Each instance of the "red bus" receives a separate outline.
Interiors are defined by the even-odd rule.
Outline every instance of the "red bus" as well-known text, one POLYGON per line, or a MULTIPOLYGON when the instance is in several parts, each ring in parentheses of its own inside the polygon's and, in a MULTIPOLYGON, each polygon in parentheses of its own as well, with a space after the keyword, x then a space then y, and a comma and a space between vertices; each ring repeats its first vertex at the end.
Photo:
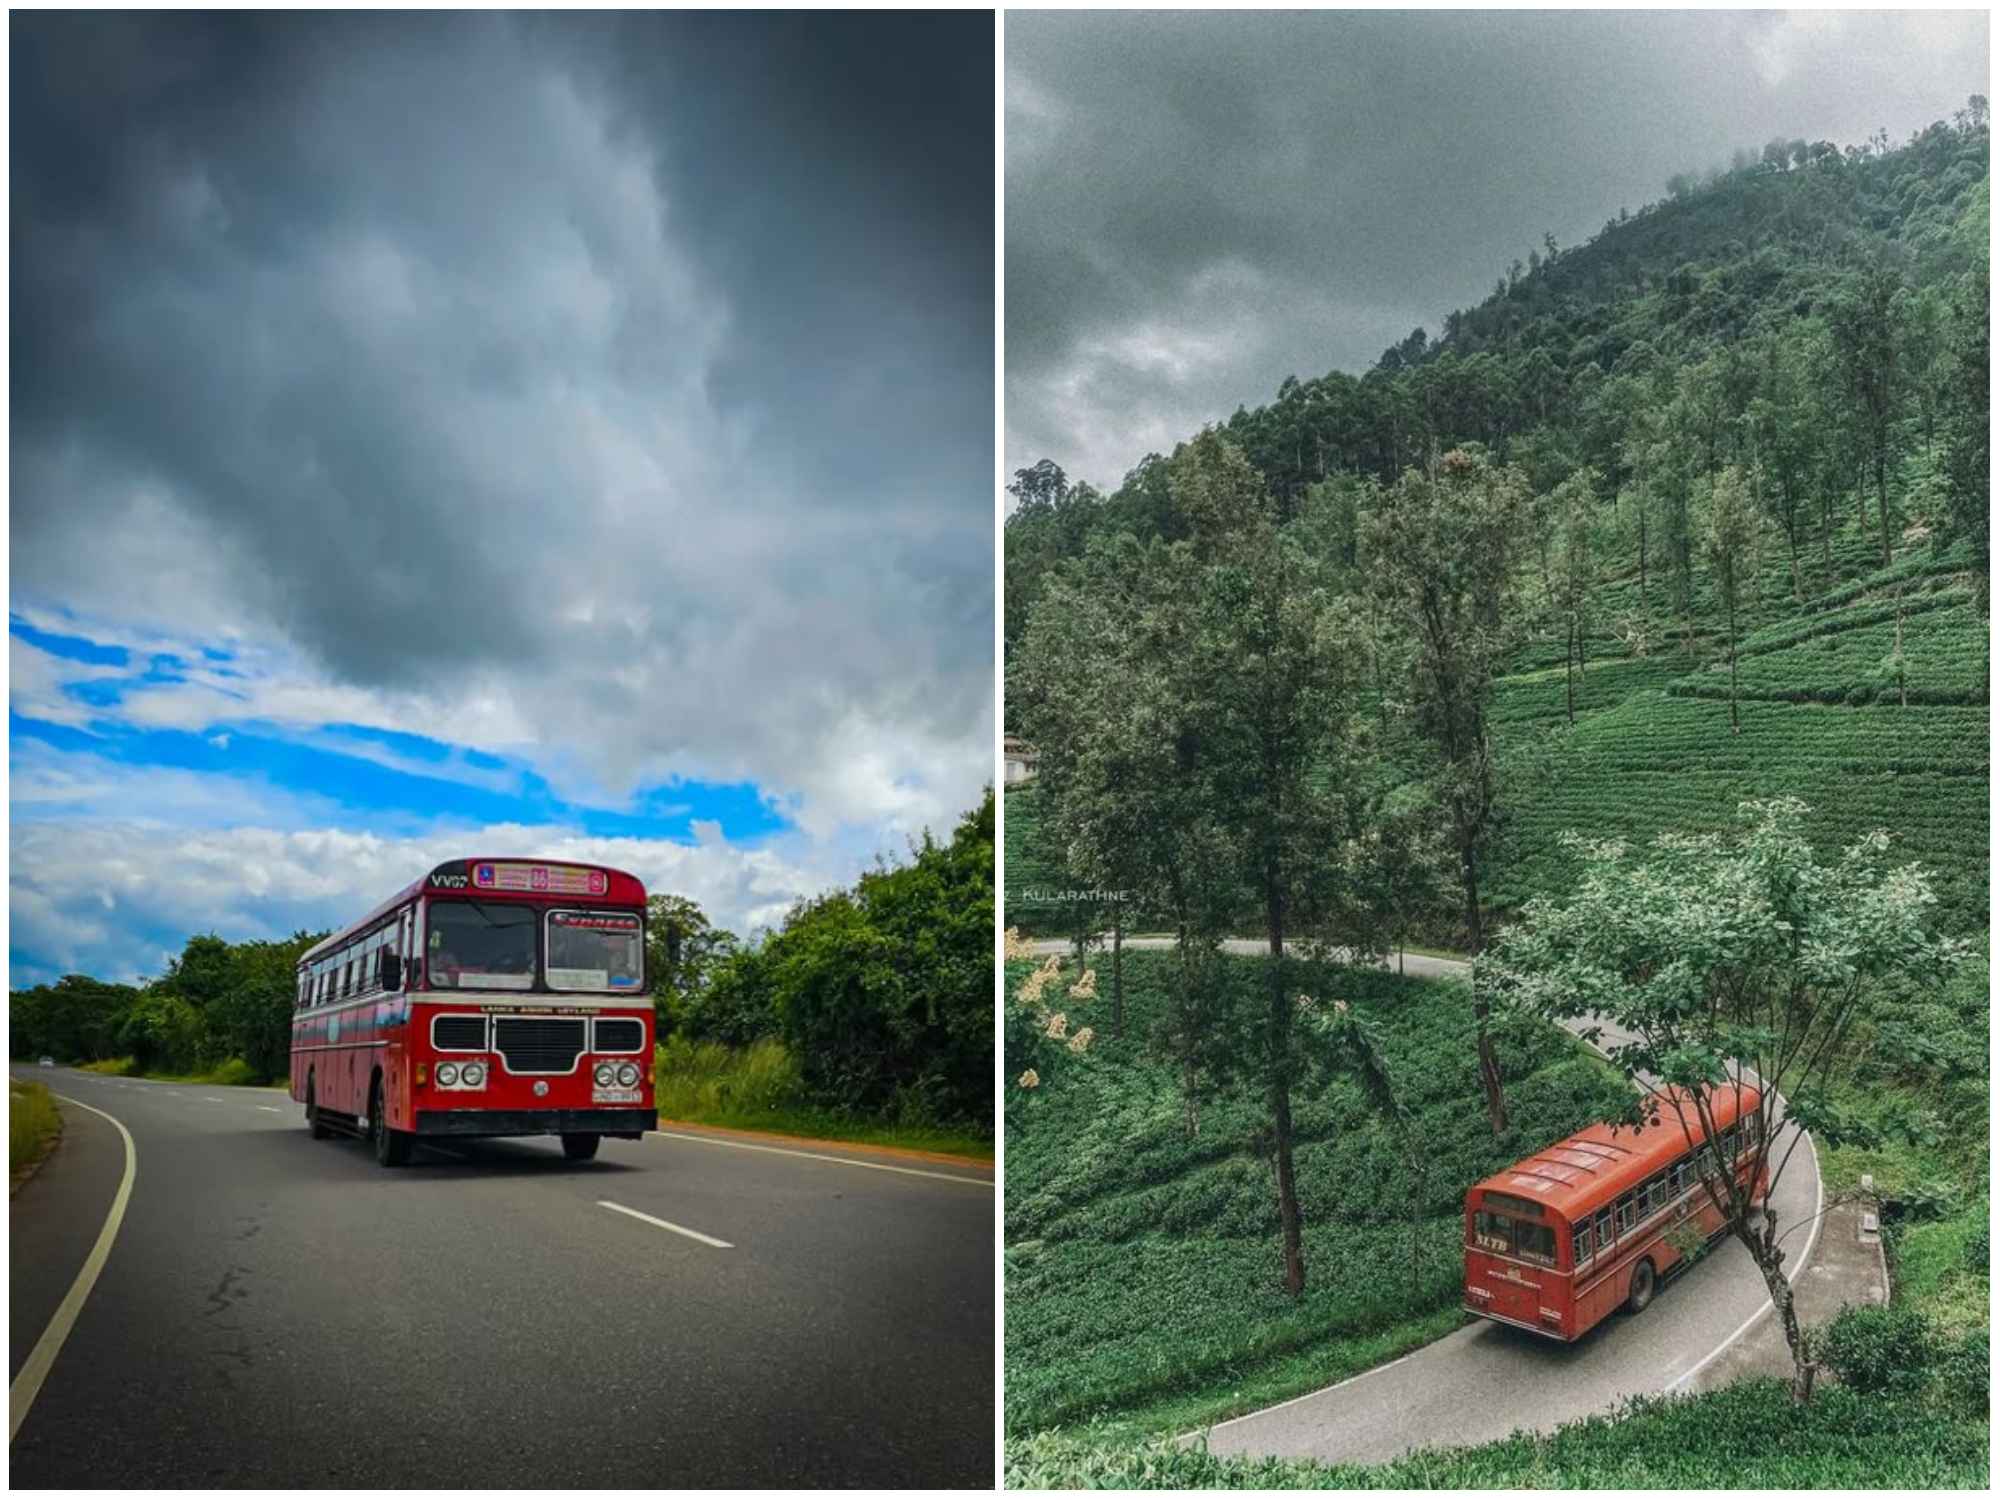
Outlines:
POLYGON ((603 1135, 632 1139, 657 1127, 652 1071, 654 1013, 644 970, 646 894, 639 880, 621 871, 557 861, 462 859, 442 864, 300 957, 291 1050, 291 1097, 302 1103, 314 1139, 340 1133, 367 1138, 383 1166, 403 1165, 417 1142, 452 1138, 556 1135, 570 1160, 589 1160, 603 1135))
MULTIPOLYGON (((1579 1338, 1621 1305, 1641 1312, 1666 1277, 1680 1266, 1690 1229, 1706 1240, 1722 1231, 1725 1217, 1700 1179, 1713 1157, 1696 1151, 1708 1139, 1690 1102, 1686 1126, 1671 1105, 1671 1091, 1658 1119, 1642 1127, 1595 1125, 1471 1187, 1465 1205, 1465 1308, 1479 1316, 1564 1341, 1579 1338)), ((1724 1149, 1756 1203, 1768 1192, 1768 1168, 1759 1155, 1759 1094, 1750 1086, 1715 1089, 1708 1104, 1724 1149)))

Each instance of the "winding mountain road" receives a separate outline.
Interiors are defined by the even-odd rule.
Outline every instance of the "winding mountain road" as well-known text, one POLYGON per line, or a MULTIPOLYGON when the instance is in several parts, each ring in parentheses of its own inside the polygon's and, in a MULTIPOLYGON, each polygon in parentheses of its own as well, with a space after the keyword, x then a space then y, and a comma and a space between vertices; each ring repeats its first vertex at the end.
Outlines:
POLYGON ((990 1487, 993 1473, 993 1174, 975 1167, 814 1146, 796 1150, 669 1129, 632 1143, 606 1140, 596 1162, 568 1163, 551 1141, 457 1142, 385 1171, 358 1142, 310 1140, 298 1107, 278 1091, 146 1082, 17 1065, 68 1101, 63 1145, 13 1199, 10 1227, 11 1484, 21 1487, 618 1487, 990 1487), (131 1165, 130 1197, 97 1277, 38 1387, 29 1357, 62 1315, 131 1165))
MULTIPOLYGON (((1478 1443, 1505 1438, 1517 1430, 1542 1431, 1613 1407, 1627 1396, 1683 1389, 1718 1356, 1746 1336, 1780 1338, 1761 1276, 1742 1245, 1726 1239, 1665 1287, 1643 1315, 1615 1314, 1574 1344, 1561 1344, 1501 1325, 1478 1321, 1406 1356, 1320 1391, 1208 1428, 1208 1446, 1213 1453, 1315 1458, 1331 1462, 1382 1462, 1419 1447, 1478 1443)), ((1793 1252, 1786 1269, 1795 1282, 1816 1248, 1822 1196, 1817 1158, 1808 1137, 1772 1193, 1772 1205, 1793 1252)), ((1469 978, 1467 962, 1412 954, 1405 959, 1409 975, 1435 978, 1469 978)), ((1224 943, 1230 953, 1261 954, 1267 946, 1251 939, 1224 943)), ((1171 948, 1172 938, 1126 939, 1127 948, 1171 948)), ((1068 952, 1066 942, 1037 942, 1037 953, 1068 952)), ((1791 1139, 1788 1130, 1773 1147, 1779 1161, 1791 1139)))

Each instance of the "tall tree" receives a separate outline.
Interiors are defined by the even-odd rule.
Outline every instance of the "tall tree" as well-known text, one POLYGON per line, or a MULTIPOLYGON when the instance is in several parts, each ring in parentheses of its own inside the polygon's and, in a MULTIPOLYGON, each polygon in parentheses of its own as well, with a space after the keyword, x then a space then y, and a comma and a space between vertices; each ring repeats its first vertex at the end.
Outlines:
POLYGON ((1895 441, 1895 424, 1901 398, 1900 323, 1907 298, 1902 276, 1880 255, 1848 278, 1827 308, 1827 322, 1839 374, 1852 407, 1857 433, 1876 488, 1882 561, 1886 568, 1892 560, 1891 520, 1887 492, 1887 474, 1895 441))
MULTIPOLYGON (((1518 552, 1526 485, 1516 469, 1496 467, 1482 455, 1455 449, 1441 458, 1433 473, 1407 471, 1371 515, 1366 538, 1374 589, 1415 642, 1412 693, 1419 728, 1436 752, 1439 764, 1439 801, 1448 818, 1458 861, 1465 939, 1475 955, 1485 944, 1481 892, 1483 865, 1496 820, 1496 768, 1488 721, 1494 678, 1513 631, 1510 582, 1518 552)), ((1497 1133, 1507 1128, 1503 1086, 1483 998, 1475 996, 1480 1072, 1492 1129, 1497 1133)))
MULTIPOLYGON (((1975 565, 1975 599, 1982 617, 1988 612, 1990 587, 1990 541, 1989 272, 1983 256, 1959 296, 1950 343, 1951 376, 1942 420, 1948 530, 1952 537, 1964 537, 1971 542, 1975 565)), ((1983 119, 1984 100, 1975 95, 1983 119)))
POLYGON ((1576 684, 1585 667, 1585 646, 1600 576, 1596 535, 1600 528, 1596 496, 1597 473, 1587 468, 1570 475, 1554 492, 1555 559, 1551 599, 1556 621, 1565 634, 1566 722, 1575 723, 1576 684))
POLYGON ((1059 573, 1029 626, 1016 675, 1023 729, 1040 749, 1039 794, 1076 867, 1128 878, 1175 920, 1187 989, 1175 1018, 1185 1075, 1251 1071, 1264 1089, 1281 1229, 1284 1286, 1295 1296, 1305 1286, 1302 1221, 1294 1162, 1293 1092, 1304 1072, 1288 942, 1354 937, 1359 927, 1352 850, 1365 814, 1355 794, 1354 622, 1328 583, 1329 565, 1315 530, 1284 528, 1242 450, 1211 430, 1176 451, 1170 477, 1174 511, 1186 540, 1172 544, 1100 539, 1080 566, 1059 573), (1254 995, 1240 996, 1212 959, 1223 936, 1253 912, 1265 934, 1266 972, 1254 995))
POLYGON ((1750 487, 1741 470, 1731 464, 1719 472, 1713 485, 1702 545, 1712 575, 1717 596, 1724 606, 1727 625, 1730 684, 1730 718, 1732 734, 1740 733, 1737 656, 1738 614, 1744 583, 1755 575, 1758 563, 1758 512, 1750 494, 1750 487))

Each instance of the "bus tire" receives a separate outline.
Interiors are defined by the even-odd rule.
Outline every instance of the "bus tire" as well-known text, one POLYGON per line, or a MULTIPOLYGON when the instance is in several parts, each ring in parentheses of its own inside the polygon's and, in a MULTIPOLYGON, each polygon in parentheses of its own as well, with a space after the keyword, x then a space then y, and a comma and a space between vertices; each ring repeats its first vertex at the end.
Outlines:
POLYGON ((567 1159, 574 1161, 589 1161, 597 1155, 601 1137, 595 1133, 566 1133, 561 1136, 563 1153, 567 1159))
POLYGON ((311 1139, 321 1140, 330 1138, 333 1133, 320 1116, 316 1102, 316 1076, 309 1074, 305 1110, 305 1115, 311 1139))
POLYGON ((1627 1302, 1628 1309, 1634 1314, 1642 1312, 1654 1297, 1658 1284, 1657 1272, 1650 1259, 1642 1259, 1634 1266, 1627 1302))
POLYGON ((392 1129, 387 1120, 379 1074, 371 1085, 370 1104, 370 1133, 376 1159, 383 1167, 401 1167, 408 1163, 411 1150, 411 1139, 408 1133, 392 1129))

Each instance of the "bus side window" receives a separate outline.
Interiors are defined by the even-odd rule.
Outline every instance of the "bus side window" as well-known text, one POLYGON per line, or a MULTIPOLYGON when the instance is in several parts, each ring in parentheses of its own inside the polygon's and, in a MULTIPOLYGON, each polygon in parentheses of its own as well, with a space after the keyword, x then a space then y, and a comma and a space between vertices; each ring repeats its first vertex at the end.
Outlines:
POLYGON ((1596 1240, 1600 1250, 1611 1245, 1613 1237, 1612 1214, 1609 1208, 1599 1211, 1596 1222, 1596 1240))
POLYGON ((1579 1266, 1593 1255, 1593 1233, 1591 1224, 1587 1221, 1573 1228, 1573 1262, 1579 1266))
POLYGON ((1615 1209, 1615 1221, 1617 1234, 1622 1235, 1629 1231, 1634 1224, 1635 1204, 1634 1194, 1628 1193, 1618 1198, 1615 1209))

